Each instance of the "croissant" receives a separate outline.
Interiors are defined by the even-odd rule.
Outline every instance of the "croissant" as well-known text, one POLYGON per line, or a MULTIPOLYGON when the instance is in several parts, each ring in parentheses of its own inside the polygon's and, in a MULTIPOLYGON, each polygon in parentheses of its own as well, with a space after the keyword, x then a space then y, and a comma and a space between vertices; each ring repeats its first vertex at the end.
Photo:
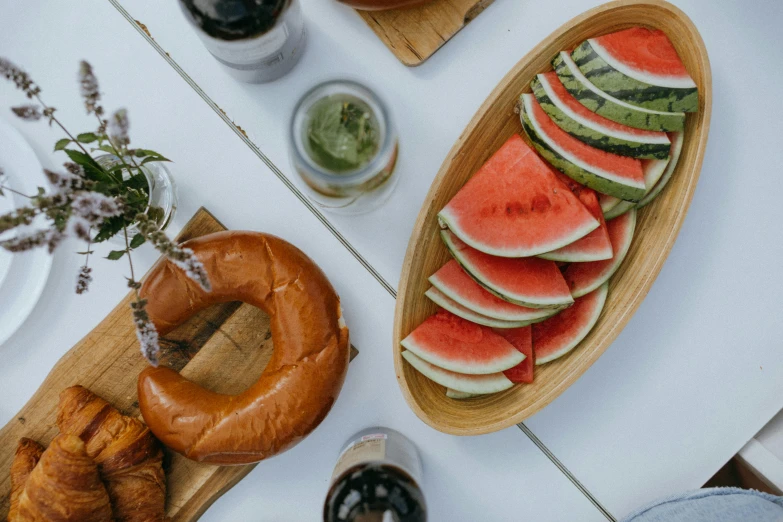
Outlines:
POLYGON ((59 435, 53 440, 48 449, 43 452, 38 463, 31 472, 18 499, 15 518, 8 518, 12 522, 111 522, 113 518, 109 497, 98 472, 97 466, 86 453, 84 444, 78 437, 70 435, 59 435))
POLYGON ((57 423, 61 432, 78 436, 84 441, 87 455, 95 460, 107 488, 113 509, 114 518, 119 522, 154 522, 166 520, 165 511, 166 483, 162 465, 163 453, 159 443, 141 421, 123 415, 107 402, 82 386, 74 386, 61 391, 57 423))
POLYGON ((22 438, 19 442, 11 468, 10 476, 11 482, 10 506, 8 516, 8 521, 16 521, 18 501, 24 488, 29 476, 33 469, 39 461, 44 450, 43 446, 32 440, 27 438, 22 438))

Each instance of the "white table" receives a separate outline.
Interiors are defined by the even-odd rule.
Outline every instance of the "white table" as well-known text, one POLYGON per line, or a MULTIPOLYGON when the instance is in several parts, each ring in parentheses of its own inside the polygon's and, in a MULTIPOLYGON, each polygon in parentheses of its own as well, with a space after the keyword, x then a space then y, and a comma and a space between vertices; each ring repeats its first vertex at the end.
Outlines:
MULTIPOLYGON (((782 102, 777 89, 783 78, 769 51, 783 12, 777 0, 747 2, 677 1, 699 26, 712 58, 715 96, 712 131, 701 181, 678 242, 650 294, 614 345, 577 383, 526 424, 615 516, 669 492, 699 487, 783 406, 783 368, 779 363, 783 323, 776 318, 783 279, 776 262, 783 254, 776 167, 783 162, 780 147, 782 102)), ((338 404, 322 426, 295 450, 263 463, 213 506, 204 520, 316 521, 338 448, 351 433, 371 424, 389 425, 409 435, 424 453, 426 493, 434 521, 604 520, 603 516, 517 428, 478 438, 451 438, 426 427, 409 411, 396 386, 391 361, 392 297, 309 212, 132 25, 108 1, 90 0, 75 5, 51 0, 0 0, 0 53, 25 66, 65 121, 89 127, 78 98, 75 74, 78 59, 90 59, 99 77, 107 108, 129 108, 134 142, 171 156, 181 202, 173 233, 203 204, 229 227, 269 231, 295 242, 322 266, 342 295, 354 342, 360 350, 338 404)), ((598 3, 593 1, 526 2, 498 0, 434 57, 416 70, 402 67, 352 11, 329 0, 302 0, 309 31, 308 49, 294 72, 275 84, 256 86, 233 83, 209 56, 172 1, 122 0, 122 7, 148 27, 153 37, 201 90, 247 131, 251 140, 286 176, 292 173, 287 159, 286 124, 298 96, 321 78, 352 76, 375 87, 390 103, 401 132, 400 184, 391 201, 380 211, 359 218, 328 218, 391 285, 396 286, 408 236, 426 190, 450 147, 492 87, 525 52, 566 20, 598 3)), ((35 390, 55 361, 87 332, 124 296, 123 263, 94 262, 96 280, 88 296, 73 295, 73 283, 80 259, 68 252, 81 246, 69 243, 57 253, 50 283, 32 318, 1 348, 0 377, 7 391, 0 403, 0 423, 7 423, 35 390)), ((43 124, 13 122, 36 148, 45 166, 64 161, 50 152, 57 135, 43 124)), ((22 99, 5 83, 0 89, 3 107, 22 99)), ((157 255, 144 247, 136 261, 144 270, 157 255)))

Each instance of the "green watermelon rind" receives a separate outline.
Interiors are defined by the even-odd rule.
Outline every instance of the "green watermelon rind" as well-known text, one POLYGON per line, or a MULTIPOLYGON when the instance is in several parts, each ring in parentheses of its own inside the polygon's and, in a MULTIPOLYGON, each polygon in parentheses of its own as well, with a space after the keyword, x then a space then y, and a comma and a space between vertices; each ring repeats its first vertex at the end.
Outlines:
POLYGON ((621 249, 614 262, 606 272, 586 286, 572 289, 572 296, 576 299, 592 292, 608 281, 612 277, 624 260, 631 246, 637 221, 637 211, 634 207, 627 212, 631 214, 631 225, 627 235, 628 239, 621 249))
POLYGON ((649 193, 644 196, 641 201, 637 204, 637 208, 642 208, 648 204, 657 197, 669 182, 677 166, 682 152, 684 140, 684 132, 677 133, 673 142, 673 149, 671 158, 664 173, 649 193))
POLYGON ((552 64, 559 78, 570 94, 586 107, 596 113, 618 123, 640 129, 656 131, 681 131, 684 127, 685 113, 680 112, 672 113, 652 110, 634 106, 605 93, 592 84, 580 71, 567 52, 563 51, 554 58, 552 64))
POLYGON ((444 369, 421 358, 411 351, 403 351, 401 355, 413 368, 426 377, 440 385, 465 393, 477 394, 488 394, 504 391, 515 385, 501 372, 478 375, 462 374, 444 369))
POLYGON ((697 86, 684 88, 651 84, 632 77, 621 71, 622 64, 616 63, 609 63, 615 61, 601 46, 599 42, 589 38, 572 52, 571 57, 588 80, 601 90, 609 95, 633 105, 653 110, 675 113, 680 112, 697 112, 699 103, 697 86))
POLYGON ((562 301, 543 302, 539 300, 535 301, 524 296, 510 296, 499 289, 492 286, 478 276, 464 257, 459 252, 449 237, 448 230, 441 230, 441 238, 453 257, 474 280, 485 289, 494 295, 502 299, 511 303, 530 308, 545 309, 555 311, 565 308, 573 304, 573 300, 571 296, 564 296, 562 301))
POLYGON ((641 187, 636 187, 623 184, 617 181, 606 178, 577 164, 572 160, 564 156, 562 151, 556 150, 556 146, 548 141, 536 127, 527 108, 528 102, 535 97, 523 93, 523 103, 521 104, 520 117, 524 130, 538 152, 553 166, 574 180, 596 191, 622 199, 636 201, 640 200, 644 195, 645 189, 641 187))
POLYGON ((425 296, 442 308, 468 321, 485 326, 494 328, 509 329, 527 326, 535 322, 530 320, 518 321, 510 321, 492 318, 476 312, 464 306, 442 293, 439 289, 432 287, 425 292, 425 296))
MULTIPOLYGON (((452 290, 445 282, 438 278, 437 273, 430 276, 429 281, 443 295, 465 308, 475 313, 485 317, 500 320, 505 322, 522 321, 531 323, 544 320, 557 312, 550 309, 537 309, 521 310, 518 316, 505 315, 501 312, 478 306, 474 303, 464 298, 452 290)), ((471 280, 474 280, 471 275, 471 280)))
POLYGON ((620 215, 624 214, 637 206, 637 203, 623 200, 616 205, 611 209, 604 214, 605 220, 610 220, 620 216, 620 215))
POLYGON ((578 115, 572 114, 572 110, 558 101, 546 87, 545 82, 541 80, 542 75, 538 75, 531 83, 532 90, 542 108, 553 121, 563 130, 575 138, 591 146, 614 154, 642 159, 661 159, 669 157, 670 142, 638 141, 621 137, 611 129, 601 129, 599 125, 589 121, 581 122, 577 120, 578 115))
POLYGON ((446 397, 457 400, 462 400, 474 398, 479 396, 483 394, 468 393, 456 390, 447 387, 446 392, 446 397))
POLYGON ((536 356, 535 364, 538 366, 555 360, 569 353, 578 346, 595 326, 603 310, 608 293, 608 282, 605 282, 593 291, 598 292, 599 302, 595 308, 592 315, 587 323, 575 333, 572 338, 559 349, 543 357, 536 356))

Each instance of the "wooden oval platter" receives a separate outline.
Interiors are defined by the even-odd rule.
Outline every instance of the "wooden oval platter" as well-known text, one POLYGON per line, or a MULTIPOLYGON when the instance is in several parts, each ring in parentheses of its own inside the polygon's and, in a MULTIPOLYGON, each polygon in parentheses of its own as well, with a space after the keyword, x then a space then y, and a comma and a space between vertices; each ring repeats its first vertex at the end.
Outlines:
POLYGON ((675 241, 691 201, 699 176, 707 140, 711 111, 711 72, 706 48, 695 26, 682 11, 662 0, 621 0, 602 5, 575 18, 561 27, 517 63, 485 101, 450 152, 433 183, 418 217, 407 250, 397 299, 394 332, 394 358, 396 375, 407 402, 420 418, 437 430, 455 435, 475 435, 493 432, 521 422, 547 405, 579 378, 607 349, 636 311, 662 267, 675 241), (555 361, 537 367, 533 384, 515 386, 504 392, 463 401, 448 399, 443 387, 420 374, 401 358, 400 341, 425 319, 436 311, 436 305, 423 295, 429 286, 427 279, 451 257, 440 239, 437 214, 492 154, 513 134, 524 134, 515 106, 521 92, 530 92, 530 83, 536 74, 551 70, 550 60, 561 50, 573 48, 586 39, 637 25, 662 29, 672 41, 699 90, 699 110, 687 115, 683 150, 671 182, 659 197, 640 211, 632 245, 625 260, 610 281, 609 296, 598 323, 575 351, 555 361))

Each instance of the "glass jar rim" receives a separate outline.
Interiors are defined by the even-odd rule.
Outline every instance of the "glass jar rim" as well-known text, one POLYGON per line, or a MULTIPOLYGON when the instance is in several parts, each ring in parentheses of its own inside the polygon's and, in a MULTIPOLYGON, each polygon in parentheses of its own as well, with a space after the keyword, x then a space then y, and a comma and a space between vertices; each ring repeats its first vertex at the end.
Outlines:
POLYGON ((392 118, 386 105, 380 97, 368 87, 356 81, 348 79, 333 79, 319 83, 307 91, 298 101, 290 121, 289 130, 293 153, 299 168, 305 170, 308 175, 337 186, 359 184, 375 176, 388 165, 389 157, 394 151, 396 140, 392 118), (383 135, 383 140, 372 160, 362 167, 345 173, 336 173, 325 169, 316 164, 304 149, 304 144, 301 138, 301 124, 309 108, 326 96, 337 93, 328 91, 336 87, 345 87, 345 94, 355 96, 367 104, 374 111, 383 135))

